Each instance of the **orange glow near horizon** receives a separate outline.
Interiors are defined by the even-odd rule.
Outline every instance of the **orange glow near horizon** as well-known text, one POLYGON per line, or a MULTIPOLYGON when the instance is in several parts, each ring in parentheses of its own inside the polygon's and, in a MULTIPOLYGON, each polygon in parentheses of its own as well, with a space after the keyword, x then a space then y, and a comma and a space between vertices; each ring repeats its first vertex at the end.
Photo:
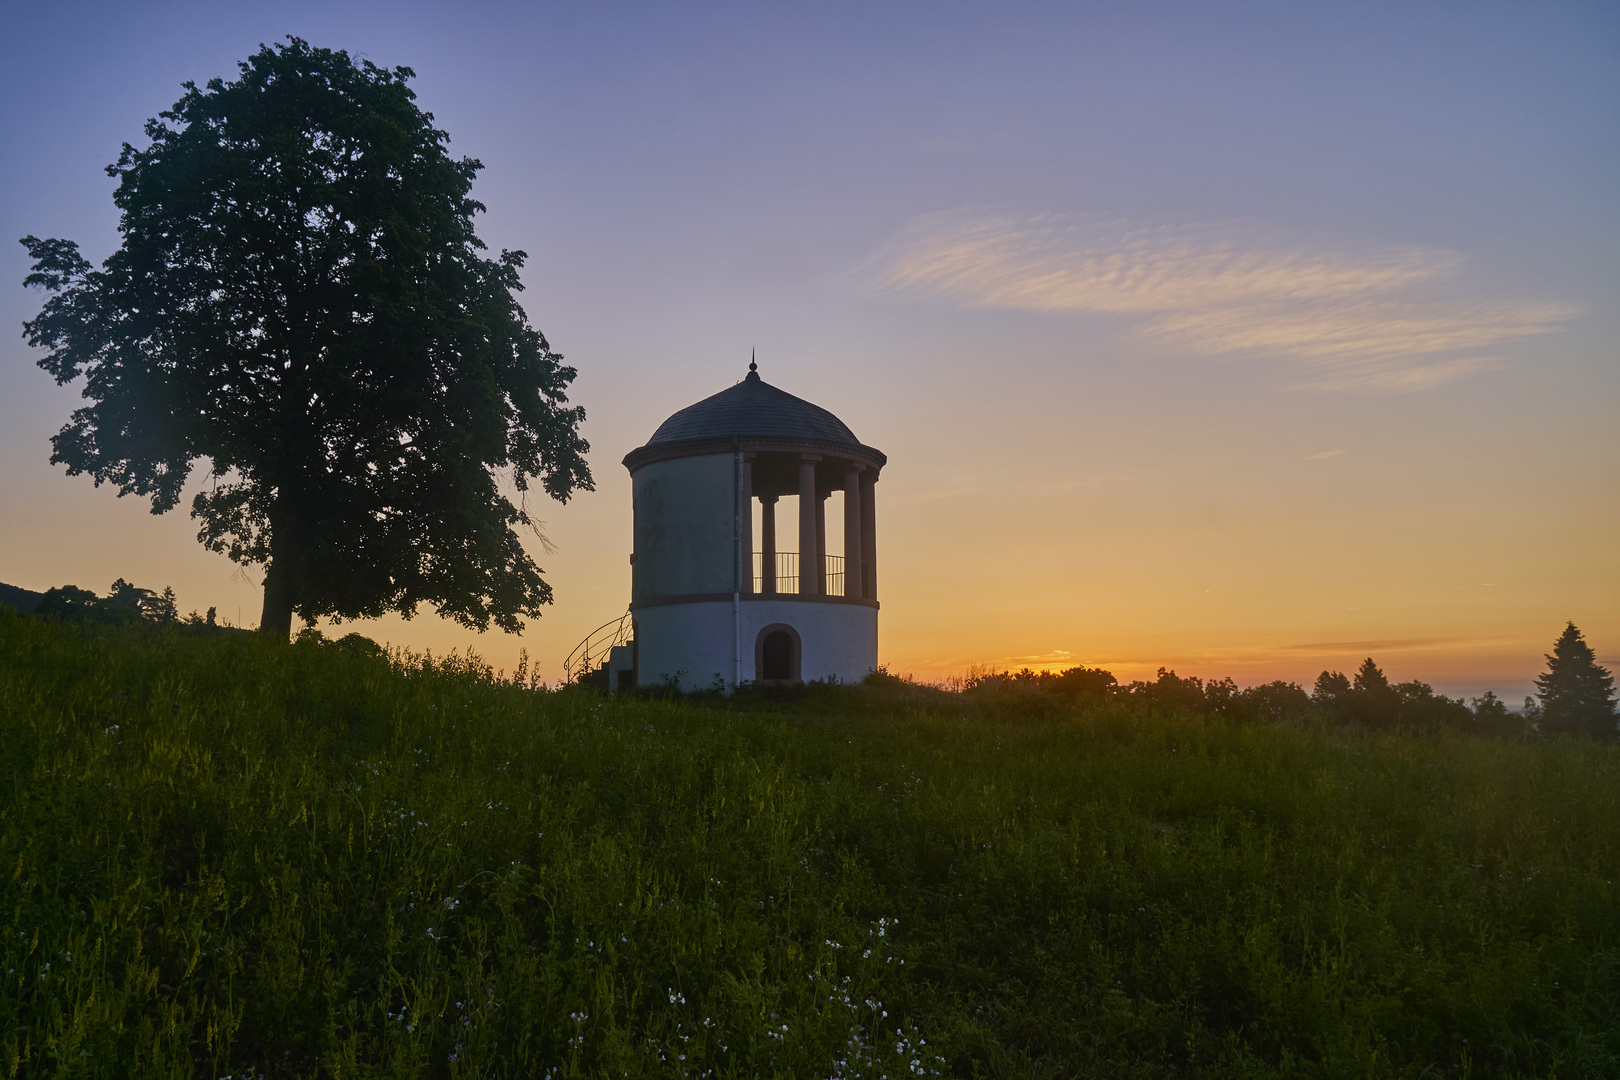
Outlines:
MULTIPOLYGON (((1535 521, 1507 515, 1467 544, 1457 540, 1478 490, 1444 503, 1416 498, 1409 478, 1368 465, 1390 488, 1381 518, 1332 505, 1357 496, 1356 454, 1271 456, 1242 477, 1228 454, 1222 497, 1169 498, 1132 471, 1077 480, 1055 453, 1046 469, 1026 468, 1017 482, 984 477, 1036 457, 1012 435, 996 458, 958 441, 936 442, 929 424, 902 424, 885 436, 878 421, 855 422, 856 432, 891 454, 879 490, 880 659, 892 672, 935 683, 978 669, 1103 667, 1123 681, 1153 678, 1157 668, 1248 685, 1280 678, 1309 685, 1321 669, 1351 671, 1369 655, 1395 680, 1421 679, 1457 696, 1492 690, 1514 702, 1524 696, 1565 619, 1573 617, 1606 664, 1619 669, 1620 635, 1612 583, 1594 582, 1586 568, 1600 560, 1601 538, 1615 533, 1614 510, 1592 503, 1586 541, 1563 534, 1564 563, 1545 558, 1549 540, 1535 521)), ((253 626, 258 614, 257 578, 198 548, 190 521, 178 513, 155 519, 138 503, 57 475, 41 461, 28 469, 46 514, 27 524, 8 516, 0 541, 7 555, 7 583, 38 589, 68 582, 101 590, 117 575, 149 587, 176 586, 183 608, 217 606, 223 621, 253 626)), ((544 679, 557 680, 564 655, 591 629, 622 612, 628 592, 629 479, 617 464, 629 441, 592 452, 600 489, 552 510, 545 529, 559 550, 549 557, 529 543, 557 592, 557 604, 521 638, 471 632, 426 613, 345 627, 415 650, 471 650, 509 671, 523 650, 544 679)), ((797 545, 791 497, 778 510, 783 549, 797 545)), ((842 517, 836 495, 828 503, 828 536, 837 554, 842 517)))

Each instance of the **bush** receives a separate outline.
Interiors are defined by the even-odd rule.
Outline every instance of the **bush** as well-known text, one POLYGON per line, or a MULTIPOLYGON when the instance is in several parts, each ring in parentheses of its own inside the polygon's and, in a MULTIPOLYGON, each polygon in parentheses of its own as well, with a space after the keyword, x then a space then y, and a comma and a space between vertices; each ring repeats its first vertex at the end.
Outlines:
POLYGON ((1497 698, 1493 692, 1487 691, 1483 697, 1474 699, 1472 711, 1466 729, 1478 735, 1490 737, 1520 739, 1529 733, 1527 717, 1509 712, 1504 702, 1497 698))
MULTIPOLYGON (((176 596, 172 588, 167 586, 161 593, 137 587, 120 578, 113 583, 107 597, 99 597, 91 591, 72 586, 61 586, 47 590, 31 613, 44 617, 71 622, 90 622, 108 625, 121 625, 144 622, 157 625, 174 624, 180 622, 176 596)), ((194 613, 187 621, 193 625, 202 621, 194 613)), ((213 609, 209 610, 208 626, 213 627, 213 609)))

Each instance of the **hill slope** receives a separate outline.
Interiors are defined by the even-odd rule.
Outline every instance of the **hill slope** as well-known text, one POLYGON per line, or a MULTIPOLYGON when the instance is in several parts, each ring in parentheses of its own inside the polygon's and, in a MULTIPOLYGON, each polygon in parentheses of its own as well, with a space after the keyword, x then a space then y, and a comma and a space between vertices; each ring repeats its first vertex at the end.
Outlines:
POLYGON ((25 613, 34 611, 38 607, 45 594, 6 584, 0 582, 0 605, 4 605, 25 613))
POLYGON ((1358 736, 1102 711, 1032 721, 974 720, 902 710, 857 719, 779 715, 521 689, 466 663, 387 662, 320 645, 276 646, 253 637, 67 627, 0 610, 0 851, 0 1018, 0 1064, 9 1075, 768 1076, 1218 1076, 1615 1075, 1620 1072, 1620 893, 1620 750, 1575 740, 1525 744, 1457 737, 1358 736))

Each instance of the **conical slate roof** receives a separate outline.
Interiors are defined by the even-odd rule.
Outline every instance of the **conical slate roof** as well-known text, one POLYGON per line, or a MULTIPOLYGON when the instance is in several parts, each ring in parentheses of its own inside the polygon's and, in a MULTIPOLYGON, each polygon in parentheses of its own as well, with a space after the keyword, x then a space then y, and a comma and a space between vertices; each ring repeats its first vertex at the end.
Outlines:
POLYGON ((851 430, 831 412, 764 382, 752 367, 744 381, 673 414, 658 427, 646 446, 691 440, 720 438, 769 439, 842 444, 856 449, 862 446, 851 430))

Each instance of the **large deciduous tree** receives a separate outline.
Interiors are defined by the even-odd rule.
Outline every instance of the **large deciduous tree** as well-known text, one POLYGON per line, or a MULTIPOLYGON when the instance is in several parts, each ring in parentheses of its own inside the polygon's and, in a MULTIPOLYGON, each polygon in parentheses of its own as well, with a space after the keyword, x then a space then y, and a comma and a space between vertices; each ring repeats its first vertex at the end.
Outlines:
POLYGON ((23 239, 35 263, 27 283, 53 293, 24 329, 31 344, 51 350, 39 363, 63 385, 83 376, 88 401, 53 440, 52 462, 151 501, 154 514, 174 508, 195 462, 205 459, 212 477, 191 503, 202 543, 240 563, 264 566, 263 630, 287 635, 293 616, 365 618, 426 603, 467 626, 516 631, 552 599, 550 588, 518 539, 517 527, 537 528, 525 506, 533 481, 558 501, 593 487, 579 430, 584 410, 566 403, 573 376, 516 302, 523 251, 485 258, 472 219, 485 208, 469 196, 480 162, 448 156, 448 138, 415 103, 409 68, 386 69, 292 38, 249 57, 235 82, 186 83, 184 97, 146 126, 147 148, 126 146, 108 172, 116 181, 122 245, 98 270, 68 240, 23 239))
POLYGON ((1577 733, 1609 737, 1617 735, 1612 675, 1596 662, 1594 652, 1573 623, 1569 622, 1555 644, 1553 654, 1545 656, 1549 669, 1536 679, 1540 700, 1540 724, 1543 731, 1577 733))

